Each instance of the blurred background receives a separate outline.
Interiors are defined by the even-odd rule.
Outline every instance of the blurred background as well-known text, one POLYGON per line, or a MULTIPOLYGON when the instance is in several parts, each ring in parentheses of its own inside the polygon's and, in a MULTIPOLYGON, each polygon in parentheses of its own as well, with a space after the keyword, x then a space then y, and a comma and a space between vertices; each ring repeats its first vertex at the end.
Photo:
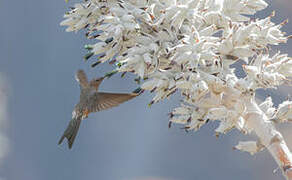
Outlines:
MULTIPOLYGON (((278 167, 269 153, 265 151, 252 156, 246 153, 232 150, 239 140, 251 139, 234 130, 216 140, 214 130, 218 124, 211 123, 203 127, 200 131, 187 133, 177 125, 168 130, 168 113, 179 104, 180 97, 178 95, 148 108, 147 104, 151 101, 152 94, 146 93, 118 107, 90 115, 88 119, 82 123, 80 130, 72 150, 68 149, 65 143, 60 146, 56 145, 71 117, 72 110, 79 97, 79 87, 73 76, 78 69, 85 69, 90 78, 101 76, 112 69, 111 65, 105 64, 100 65, 95 68, 89 68, 92 61, 84 62, 82 58, 86 52, 83 48, 84 44, 95 42, 86 40, 84 32, 72 33, 65 33, 65 27, 59 26, 65 11, 77 1, 71 0, 68 5, 62 0, 39 1, 35 0, 17 1, 1 0, 0 5, 0 20, 2 24, 0 30, 0 52, 2 57, 0 63, 0 180, 78 180, 82 179, 117 180, 208 180, 216 179, 235 180, 279 180, 283 179, 281 172, 272 173, 278 167)), ((275 9, 277 14, 272 21, 279 23, 288 18, 292 19, 292 0, 280 0, 276 1, 268 0, 269 7, 255 16, 260 18, 267 16, 275 9)), ((137 87, 129 74, 123 80, 117 75, 101 84, 101 90, 116 92, 129 92, 137 87)), ((284 100, 292 89, 287 87, 282 87, 278 90, 259 91, 261 100, 271 94, 276 104, 284 100)), ((292 127, 289 123, 278 127, 283 134, 291 150, 292 148, 292 127)), ((292 39, 286 44, 274 47, 273 53, 279 50, 292 56, 292 39)), ((292 35, 292 22, 282 29, 288 34, 292 35)))

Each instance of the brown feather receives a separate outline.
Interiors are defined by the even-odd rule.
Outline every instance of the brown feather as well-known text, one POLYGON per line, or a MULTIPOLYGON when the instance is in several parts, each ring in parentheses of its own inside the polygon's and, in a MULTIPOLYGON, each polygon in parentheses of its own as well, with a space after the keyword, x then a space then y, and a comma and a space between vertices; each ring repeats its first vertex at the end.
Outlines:
POLYGON ((137 96, 139 94, 133 93, 128 94, 124 93, 112 93, 96 92, 98 93, 94 93, 90 98, 91 99, 89 104, 88 105, 89 112, 95 112, 111 108, 117 106, 122 103, 131 99, 137 96))
POLYGON ((63 135, 60 139, 58 143, 59 144, 61 144, 65 137, 68 141, 68 145, 69 149, 71 149, 73 144, 78 131, 80 126, 81 121, 81 117, 73 117, 69 123, 69 124, 66 129, 63 135))

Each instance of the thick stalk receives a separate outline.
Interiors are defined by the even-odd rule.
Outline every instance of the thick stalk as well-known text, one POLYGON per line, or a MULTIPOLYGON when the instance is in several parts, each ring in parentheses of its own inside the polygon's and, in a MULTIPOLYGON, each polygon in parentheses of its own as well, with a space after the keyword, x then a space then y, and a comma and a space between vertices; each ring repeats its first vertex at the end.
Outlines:
POLYGON ((253 98, 244 98, 244 103, 246 104, 247 110, 247 114, 245 115, 245 119, 247 124, 256 134, 259 138, 260 142, 268 149, 277 163, 283 174, 288 180, 292 180, 292 157, 291 153, 284 140, 280 132, 277 131, 275 127, 273 122, 271 122, 265 114, 265 113, 261 111, 261 110, 253 98))

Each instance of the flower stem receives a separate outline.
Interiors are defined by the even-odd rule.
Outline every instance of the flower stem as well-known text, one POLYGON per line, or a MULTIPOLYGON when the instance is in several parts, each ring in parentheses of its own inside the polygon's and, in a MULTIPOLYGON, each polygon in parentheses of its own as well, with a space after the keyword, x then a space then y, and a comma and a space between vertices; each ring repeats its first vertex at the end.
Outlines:
POLYGON ((247 112, 248 112, 245 116, 246 121, 248 126, 254 131, 260 140, 263 145, 267 148, 272 155, 275 160, 282 171, 283 175, 289 180, 292 180, 292 157, 291 153, 280 132, 277 131, 275 127, 273 122, 268 119, 267 117, 261 110, 253 99, 245 99, 245 103, 247 108, 247 112))

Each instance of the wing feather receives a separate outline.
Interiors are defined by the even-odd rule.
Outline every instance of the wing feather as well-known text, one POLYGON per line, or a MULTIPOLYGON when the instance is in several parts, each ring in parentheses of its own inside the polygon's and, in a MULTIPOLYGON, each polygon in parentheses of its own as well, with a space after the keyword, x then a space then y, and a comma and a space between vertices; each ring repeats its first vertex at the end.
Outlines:
POLYGON ((95 93, 91 96, 90 101, 87 106, 89 106, 86 108, 88 108, 90 112, 95 112, 108 109, 116 106, 137 96, 139 94, 133 93, 128 94, 124 93, 110 93, 99 92, 95 93))

